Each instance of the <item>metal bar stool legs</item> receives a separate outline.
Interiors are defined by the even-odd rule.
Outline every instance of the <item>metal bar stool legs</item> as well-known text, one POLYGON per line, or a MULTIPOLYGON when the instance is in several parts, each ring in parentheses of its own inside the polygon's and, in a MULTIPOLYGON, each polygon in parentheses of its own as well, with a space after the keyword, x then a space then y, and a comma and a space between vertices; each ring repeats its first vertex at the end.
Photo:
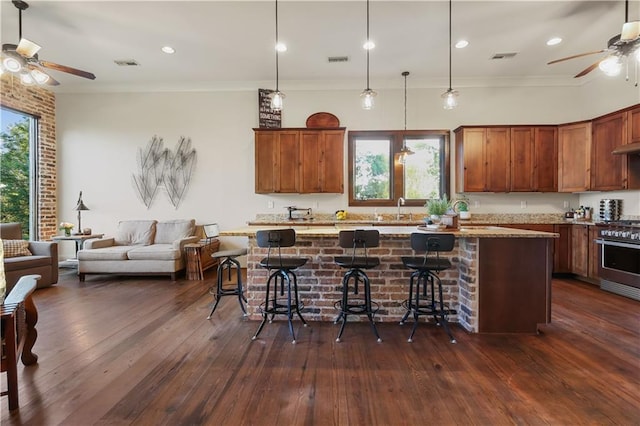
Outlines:
POLYGON ((265 302, 261 305, 262 315, 262 320, 252 340, 257 339, 267 321, 271 323, 276 314, 286 315, 288 323, 289 332, 292 338, 292 344, 296 343, 295 332, 293 326, 293 318, 294 312, 299 317, 305 327, 308 326, 300 311, 301 305, 298 295, 297 278, 295 274, 282 268, 272 273, 269 277, 267 284, 265 302), (280 294, 280 300, 278 297, 278 291, 280 294))
POLYGON ((212 257, 216 257, 220 259, 224 257, 224 260, 220 261, 217 270, 217 281, 215 293, 214 292, 215 301, 214 305, 207 319, 211 319, 222 297, 227 296, 237 296, 244 317, 247 313, 244 305, 247 301, 243 291, 241 265, 236 257, 247 253, 247 249, 238 249, 219 252, 212 254, 212 257), (223 279, 226 271, 228 276, 228 280, 231 280, 233 268, 236 270, 236 288, 223 288, 223 279))
POLYGON ((371 301, 370 282, 368 277, 362 270, 356 269, 350 269, 344 276, 342 282, 343 287, 341 300, 336 303, 336 308, 340 311, 334 323, 342 321, 336 342, 340 342, 349 315, 357 315, 366 314, 370 323, 373 332, 376 337, 378 342, 383 342, 375 325, 374 316, 378 309, 377 303, 371 301), (359 283, 362 282, 364 289, 364 299, 349 299, 349 283, 353 281, 353 295, 359 295, 359 283), (373 307, 375 303, 375 311, 373 307))

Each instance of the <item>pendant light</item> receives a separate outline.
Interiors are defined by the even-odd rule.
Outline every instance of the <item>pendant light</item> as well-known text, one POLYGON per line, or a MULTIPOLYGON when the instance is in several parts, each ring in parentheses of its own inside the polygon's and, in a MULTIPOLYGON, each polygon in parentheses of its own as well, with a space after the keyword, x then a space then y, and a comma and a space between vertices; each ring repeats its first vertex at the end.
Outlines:
POLYGON ((452 89, 452 82, 451 84, 452 76, 452 0, 449 0, 449 85, 448 90, 441 95, 444 100, 444 109, 452 109, 456 107, 457 103, 458 91, 452 89))
POLYGON ((367 75, 366 76, 366 88, 360 95, 362 107, 363 109, 368 110, 372 109, 374 106, 374 97, 378 94, 370 88, 369 81, 369 51, 375 46, 373 42, 371 42, 369 32, 369 0, 366 0, 366 41, 363 47, 365 48, 366 52, 367 75))
MULTIPOLYGON (((410 73, 407 71, 405 71, 401 74, 404 78, 404 129, 406 133, 407 127, 407 77, 410 73)), ((399 161, 404 164, 408 155, 412 155, 415 153, 407 147, 406 144, 406 139, 403 135, 403 145, 401 150, 399 154, 399 161)))
POLYGON ((283 101, 286 95, 279 90, 279 51, 285 51, 286 47, 279 42, 278 27, 278 0, 275 0, 275 39, 276 43, 275 45, 276 59, 275 63, 276 65, 276 86, 275 91, 271 93, 271 101, 270 106, 272 110, 277 111, 281 111, 283 107, 283 101))

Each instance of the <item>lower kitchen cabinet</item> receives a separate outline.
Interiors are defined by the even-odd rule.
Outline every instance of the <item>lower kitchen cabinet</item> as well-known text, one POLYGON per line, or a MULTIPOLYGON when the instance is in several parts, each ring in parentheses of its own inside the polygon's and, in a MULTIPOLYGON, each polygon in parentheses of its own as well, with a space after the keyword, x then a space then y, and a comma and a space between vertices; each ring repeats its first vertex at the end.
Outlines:
POLYGON ((571 232, 571 257, 572 263, 571 272, 575 274, 578 278, 588 282, 595 283, 599 280, 598 273, 598 251, 599 247, 594 240, 598 238, 598 230, 597 226, 593 225, 573 224, 571 232))
POLYGON ((573 225, 567 224, 558 224, 553 226, 554 228, 554 232, 559 234, 559 238, 554 240, 554 260, 553 273, 571 273, 572 262, 571 239, 572 238, 571 231, 573 225))

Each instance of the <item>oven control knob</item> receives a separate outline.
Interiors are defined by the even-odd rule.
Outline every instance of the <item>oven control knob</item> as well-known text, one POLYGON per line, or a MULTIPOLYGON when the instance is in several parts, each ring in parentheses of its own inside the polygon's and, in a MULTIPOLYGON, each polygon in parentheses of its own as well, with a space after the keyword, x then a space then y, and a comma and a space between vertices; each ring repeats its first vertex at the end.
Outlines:
POLYGON ((640 233, 631 233, 630 238, 633 240, 640 240, 640 233))
POLYGON ((629 231, 622 231, 621 234, 622 237, 625 238, 630 238, 631 234, 631 232, 629 231))

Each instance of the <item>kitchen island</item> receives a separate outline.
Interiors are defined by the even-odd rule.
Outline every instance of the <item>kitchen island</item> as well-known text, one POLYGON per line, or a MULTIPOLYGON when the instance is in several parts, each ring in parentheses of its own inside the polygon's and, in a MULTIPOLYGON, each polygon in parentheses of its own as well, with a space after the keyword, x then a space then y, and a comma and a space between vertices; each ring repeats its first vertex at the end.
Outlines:
MULTIPOLYGON (((449 318, 450 322, 456 322, 469 332, 490 333, 536 333, 540 324, 549 323, 551 319, 551 297, 552 241, 558 234, 488 226, 470 226, 448 231, 456 236, 455 250, 446 254, 454 267, 441 273, 445 302, 458 313, 449 318)), ((337 243, 339 229, 378 229, 380 233, 380 246, 369 250, 370 255, 380 257, 381 265, 368 271, 371 282, 372 299, 381 305, 375 319, 382 321, 399 321, 405 312, 401 304, 406 298, 411 271, 403 266, 401 257, 413 255, 409 240, 411 232, 423 232, 415 226, 361 226, 344 224, 331 226, 292 226, 296 231, 296 246, 282 250, 284 255, 304 256, 309 259, 306 265, 297 270, 300 297, 305 306, 303 313, 307 320, 333 321, 337 313, 333 305, 340 296, 341 281, 344 271, 333 262, 334 256, 344 253, 337 243)), ((259 261, 266 256, 267 250, 256 245, 255 234, 257 230, 284 228, 276 226, 249 226, 221 232, 221 236, 248 236, 248 250, 246 294, 250 319, 261 319, 259 305, 263 300, 267 271, 259 267, 259 261)))

